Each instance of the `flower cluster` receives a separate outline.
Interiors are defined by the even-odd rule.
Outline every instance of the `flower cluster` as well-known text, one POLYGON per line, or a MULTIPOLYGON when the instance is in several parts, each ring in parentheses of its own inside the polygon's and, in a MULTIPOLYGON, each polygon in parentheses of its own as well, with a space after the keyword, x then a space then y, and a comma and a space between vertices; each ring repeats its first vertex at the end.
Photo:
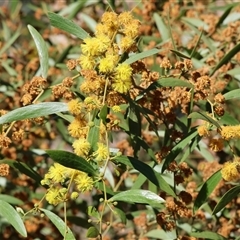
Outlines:
POLYGON ((229 161, 224 164, 221 171, 222 176, 224 180, 229 181, 234 181, 234 182, 239 180, 240 178, 240 159, 239 157, 235 157, 233 161, 229 161))
POLYGON ((81 192, 90 191, 93 187, 94 182, 92 178, 90 177, 85 173, 80 171, 65 167, 57 163, 54 163, 54 165, 50 167, 49 171, 45 174, 44 178, 41 182, 42 185, 48 185, 48 190, 46 194, 46 200, 51 204, 56 205, 67 200, 68 200, 69 196, 72 199, 76 199, 78 196, 80 191, 81 192), (74 182, 75 186, 78 191, 78 192, 74 191, 70 194, 70 187, 72 182, 74 182), (67 183, 68 187, 68 188, 63 187, 64 183, 66 185, 67 183))

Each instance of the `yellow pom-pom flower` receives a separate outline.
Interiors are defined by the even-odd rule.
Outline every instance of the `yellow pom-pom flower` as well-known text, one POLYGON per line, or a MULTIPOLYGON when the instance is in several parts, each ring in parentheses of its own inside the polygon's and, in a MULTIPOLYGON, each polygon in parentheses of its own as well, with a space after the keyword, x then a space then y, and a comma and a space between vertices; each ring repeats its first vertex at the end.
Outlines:
POLYGON ((58 189, 54 187, 50 188, 47 192, 45 197, 47 202, 50 204, 54 205, 55 206, 60 203, 64 201, 64 199, 62 199, 59 195, 59 189, 58 189))
POLYGON ((228 140, 235 138, 240 138, 240 125, 235 125, 237 126, 221 126, 221 128, 220 133, 223 139, 228 140))
POLYGON ((94 181, 92 181, 94 180, 85 173, 83 172, 77 172, 79 173, 75 176, 74 181, 76 185, 76 189, 77 187, 78 191, 83 192, 92 190, 94 181))
POLYGON ((114 59, 115 61, 114 56, 110 55, 105 58, 102 58, 99 62, 99 71, 103 73, 108 73, 113 71, 115 66, 114 59))
POLYGON ((120 93, 127 93, 127 92, 130 88, 132 84, 131 77, 132 73, 132 69, 129 64, 123 63, 117 66, 115 70, 115 78, 114 78, 112 86, 113 90, 114 90, 120 93))
POLYGON ((94 37, 92 38, 88 38, 84 39, 84 43, 86 44, 81 44, 82 53, 87 56, 91 57, 98 56, 105 52, 106 51, 108 47, 108 44, 105 40, 105 42, 101 39, 94 37))
POLYGON ((227 181, 238 181, 240 178, 240 158, 236 158, 231 162, 226 162, 223 166, 222 171, 221 169, 222 178, 227 181))
POLYGON ((68 127, 69 134, 73 137, 76 138, 84 137, 86 134, 88 129, 87 128, 87 123, 85 119, 83 118, 78 117, 76 118, 72 121, 68 127))
POLYGON ((96 62, 95 64, 95 59, 92 57, 84 55, 82 55, 79 57, 79 61, 78 61, 82 69, 87 70, 93 70, 95 66, 96 62))
POLYGON ((97 156, 96 157, 95 159, 98 161, 102 161, 107 159, 109 155, 109 151, 107 146, 102 143, 98 143, 97 145, 98 147, 97 151, 93 154, 97 156))
POLYGON ((48 173, 44 175, 46 176, 43 178, 48 179, 52 180, 51 181, 51 182, 56 183, 63 183, 65 180, 67 176, 64 174, 66 170, 66 167, 65 167, 58 163, 54 163, 54 165, 50 167, 48 173))
POLYGON ((82 139, 75 140, 72 145, 74 149, 74 151, 78 156, 85 157, 87 156, 90 150, 91 146, 89 142, 85 139, 81 138, 82 139))
POLYGON ((68 106, 69 112, 76 116, 77 115, 79 115, 81 111, 82 105, 82 103, 77 99, 72 99, 72 100, 68 102, 68 106))

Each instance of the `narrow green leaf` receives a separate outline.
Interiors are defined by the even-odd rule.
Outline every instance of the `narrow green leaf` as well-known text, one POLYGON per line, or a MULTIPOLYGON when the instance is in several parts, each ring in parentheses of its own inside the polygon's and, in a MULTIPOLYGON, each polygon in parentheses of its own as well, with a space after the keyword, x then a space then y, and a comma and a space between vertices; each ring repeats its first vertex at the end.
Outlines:
POLYGON ((219 234, 214 232, 208 231, 203 231, 201 232, 193 232, 188 234, 193 237, 205 239, 218 240, 226 240, 228 239, 219 234))
POLYGON ((95 116, 94 122, 94 126, 90 128, 88 136, 88 139, 87 139, 91 146, 93 151, 96 151, 98 147, 97 148, 97 144, 99 141, 99 128, 101 120, 102 119, 100 119, 96 117, 95 116))
POLYGON ((36 46, 38 53, 40 62, 41 70, 41 74, 43 78, 47 78, 49 63, 48 55, 48 51, 46 43, 43 39, 42 37, 36 29, 30 25, 28 25, 28 28, 31 34, 36 46))
POLYGON ((125 224, 127 223, 126 213, 120 209, 116 207, 114 208, 114 212, 116 212, 116 213, 120 218, 122 223, 125 224))
POLYGON ((180 162, 184 162, 190 154, 196 147, 202 138, 202 137, 198 135, 194 138, 193 139, 189 145, 189 147, 185 150, 183 155, 180 161, 180 162))
POLYGON ((58 12, 58 15, 63 16, 65 16, 69 19, 73 19, 76 15, 77 14, 78 14, 83 7, 87 5, 86 2, 88 2, 88 0, 83 0, 79 1, 76 1, 68 4, 66 7, 62 8, 62 10, 58 12))
POLYGON ((85 15, 82 11, 81 15, 81 19, 85 22, 89 29, 93 32, 95 32, 97 23, 93 18, 86 14, 85 15))
POLYGON ((99 191, 100 189, 103 193, 105 191, 107 194, 112 196, 115 195, 115 194, 110 187, 106 186, 105 185, 104 187, 102 182, 98 182, 94 184, 96 185, 95 186, 99 191))
POLYGON ((201 32, 201 34, 200 34, 195 46, 194 47, 194 48, 191 53, 190 57, 191 59, 194 55, 196 51, 198 44, 199 44, 203 34, 203 29, 201 32))
POLYGON ((169 240, 177 239, 176 231, 165 231, 162 229, 154 229, 152 230, 151 230, 145 234, 144 235, 144 236, 149 238, 152 239, 152 238, 155 239, 159 239, 159 238, 161 235, 161 238, 160 239, 169 240))
POLYGON ((182 87, 193 88, 194 86, 189 82, 181 79, 173 78, 169 77, 171 78, 163 78, 156 81, 156 85, 157 84, 161 87, 182 87))
POLYGON ((46 209, 41 209, 43 208, 39 209, 45 214, 56 227, 58 229, 62 236, 65 236, 64 240, 76 240, 75 236, 74 235, 70 229, 70 228, 66 226, 65 222, 58 216, 52 212, 46 209))
POLYGON ((234 68, 228 71, 227 70, 227 74, 234 76, 236 75, 240 75, 240 67, 234 67, 234 68))
POLYGON ((222 58, 211 72, 210 75, 211 76, 221 67, 225 64, 229 62, 232 58, 233 57, 240 51, 240 43, 239 43, 233 48, 222 58))
POLYGON ((108 108, 106 104, 105 104, 100 111, 99 116, 102 120, 104 124, 106 124, 106 120, 108 112, 108 108))
POLYGON ((42 179, 42 178, 37 172, 33 170, 33 168, 29 166, 25 163, 18 161, 8 159, 4 159, 0 161, 0 163, 5 163, 14 168, 18 170, 22 173, 26 175, 34 180, 39 184, 42 179))
POLYGON ((88 219, 76 216, 68 216, 67 219, 68 221, 76 225, 87 229, 88 228, 92 226, 92 224, 88 222, 88 219))
POLYGON ((181 19, 186 22, 196 27, 197 28, 202 28, 207 31, 209 27, 208 24, 207 24, 203 21, 197 18, 182 17, 181 19))
POLYGON ((240 98, 240 89, 235 89, 233 90, 228 92, 223 95, 225 99, 225 100, 229 100, 233 99, 240 98))
POLYGON ((156 23, 159 33, 160 33, 163 40, 164 41, 168 40, 170 37, 170 35, 168 29, 165 24, 163 20, 159 14, 158 13, 154 13, 153 16, 154 19, 156 23))
MULTIPOLYGON (((83 0, 79 1, 72 3, 72 6, 74 4, 75 4, 74 6, 69 13, 68 18, 69 19, 73 19, 81 10, 86 4, 87 1, 88 3, 88 0, 83 0)), ((71 4, 69 5, 67 6, 70 6, 71 4)))
POLYGON ((164 163, 162 167, 162 172, 164 172, 172 161, 176 160, 176 158, 179 154, 183 152, 184 148, 194 140, 198 134, 197 129, 195 128, 193 128, 184 139, 180 141, 177 145, 175 145, 171 151, 167 156, 165 159, 164 163))
POLYGON ((140 189, 142 185, 146 182, 147 179, 146 176, 145 176, 141 173, 140 173, 137 178, 134 182, 131 188, 132 189, 140 189))
POLYGON ((228 18, 225 18, 224 22, 223 20, 223 25, 226 25, 232 23, 230 22, 234 22, 240 19, 240 13, 236 11, 235 13, 235 11, 233 12, 226 17, 228 18))
POLYGON ((233 116, 230 114, 226 112, 224 114, 219 121, 221 124, 222 125, 236 125, 240 124, 239 120, 238 120, 233 116))
POLYGON ((81 39, 85 39, 85 38, 89 37, 89 34, 83 29, 75 23, 72 21, 59 15, 49 11, 48 16, 50 20, 51 25, 69 33, 72 34, 77 37, 81 39))
POLYGON ((182 58, 189 59, 190 59, 190 57, 181 52, 171 49, 171 51, 177 55, 178 56, 182 58))
POLYGON ((93 217, 97 219, 101 218, 100 217, 100 214, 95 207, 91 206, 88 206, 87 212, 89 216, 93 217))
POLYGON ((9 47, 13 46, 12 45, 17 39, 20 35, 21 33, 21 27, 19 27, 14 34, 3 46, 0 50, 0 57, 9 47))
POLYGON ((149 180, 154 184, 159 187, 162 191, 164 191, 170 195, 173 196, 175 196, 175 194, 171 187, 169 185, 163 178, 160 173, 156 172, 153 168, 137 159, 136 159, 132 157, 124 156, 119 156, 121 157, 116 157, 114 160, 137 170, 141 173, 149 180))
POLYGON ((234 6, 236 6, 236 4, 232 5, 234 4, 229 4, 224 12, 219 19, 215 27, 217 29, 224 21, 231 11, 234 6))
POLYGON ((49 156, 51 158, 55 161, 66 167, 71 168, 82 171, 91 175, 94 176, 97 174, 96 170, 83 158, 74 154, 74 153, 69 152, 61 150, 46 150, 46 152, 49 156))
POLYGON ((21 205, 25 203, 21 200, 15 197, 5 194, 0 194, 0 200, 4 201, 10 204, 17 205, 21 205))
POLYGON ((27 106, 16 109, 0 117, 0 124, 3 124, 15 121, 26 119, 37 118, 35 117, 45 116, 56 113, 68 111, 68 107, 66 103, 56 102, 43 102, 45 103, 40 103, 27 106))
POLYGON ((91 227, 87 230, 87 232, 86 237, 89 238, 97 238, 99 234, 99 232, 97 228, 93 226, 91 227))
MULTIPOLYGON (((216 47, 212 44, 211 39, 203 34, 202 33, 202 37, 201 37, 204 42, 211 51, 213 54, 216 50, 216 47)), ((182 19, 183 22, 191 29, 197 33, 197 35, 201 36, 199 35, 201 35, 201 31, 199 30, 194 26, 186 21, 185 21, 182 19)))
POLYGON ((125 63, 130 64, 131 64, 139 60, 153 55, 158 53, 159 52, 161 51, 158 49, 154 48, 150 50, 149 50, 139 53, 133 55, 128 58, 125 62, 125 63))
POLYGON ((14 227, 16 231, 22 235, 23 237, 27 237, 27 233, 23 222, 20 216, 16 210, 8 203, 2 200, 0 200, 0 215, 7 219, 8 222, 14 227))
POLYGON ((146 190, 136 189, 132 189, 134 190, 129 190, 121 192, 115 195, 107 201, 115 202, 113 201, 121 201, 131 203, 136 203, 147 204, 156 206, 165 202, 165 200, 156 194, 150 191, 146 190))
POLYGON ((222 210, 225 206, 235 198, 237 197, 240 192, 240 186, 236 186, 232 188, 223 195, 223 196, 219 201, 213 210, 212 214, 214 215, 215 214, 222 210))
POLYGON ((197 112, 193 112, 187 116, 189 117, 187 118, 201 119, 206 121, 214 125, 218 128, 222 128, 221 127, 217 121, 208 116, 205 112, 201 111, 197 112))
POLYGON ((213 191, 217 185, 221 180, 222 178, 221 174, 221 170, 219 170, 213 174, 203 185, 200 191, 199 192, 197 197, 194 203, 194 206, 193 211, 196 212, 205 202, 206 204, 207 199, 209 196, 213 191))

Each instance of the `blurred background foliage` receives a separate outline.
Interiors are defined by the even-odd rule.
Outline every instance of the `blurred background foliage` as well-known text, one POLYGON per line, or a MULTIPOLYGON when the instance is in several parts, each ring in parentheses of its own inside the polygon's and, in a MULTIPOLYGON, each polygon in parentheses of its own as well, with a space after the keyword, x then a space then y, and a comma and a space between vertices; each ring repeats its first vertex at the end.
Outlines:
MULTIPOLYGON (((112 9, 117 13, 129 11, 141 21, 140 33, 137 47, 140 52, 155 48, 160 49, 156 55, 144 59, 144 63, 150 71, 155 71, 163 75, 177 74, 174 70, 168 69, 162 64, 167 58, 173 66, 178 61, 191 58, 194 69, 202 75, 210 75, 212 83, 209 101, 219 92, 223 94, 239 89, 240 73, 240 5, 237 1, 211 0, 125 1, 98 1, 88 0, 72 1, 68 0, 22 1, 1 1, 0 12, 1 25, 0 32, 0 102, 1 114, 23 106, 22 97, 24 93, 23 85, 30 81, 39 72, 39 57, 35 46, 27 27, 28 23, 38 31, 46 42, 49 54, 48 84, 53 86, 59 83, 66 77, 72 77, 73 73, 69 71, 66 65, 67 60, 78 59, 81 53, 80 46, 81 40, 70 34, 51 26, 47 12, 54 12, 76 23, 92 36, 96 26, 103 13, 112 9)), ((177 187, 180 193, 182 189, 189 193, 184 210, 198 210, 195 216, 184 214, 177 219, 178 239, 236 239, 240 238, 239 225, 239 206, 238 189, 228 198, 218 214, 211 214, 216 205, 228 191, 238 185, 218 180, 208 182, 210 194, 194 203, 203 184, 229 160, 233 159, 233 155, 240 156, 240 140, 225 142, 221 151, 215 152, 209 143, 210 139, 197 136, 190 147, 191 151, 186 154, 182 151, 180 155, 171 155, 167 158, 170 164, 175 158, 184 159, 193 173, 191 177, 177 187), (193 234, 193 230, 219 233, 222 237, 210 234, 206 232, 201 235, 193 234), (200 211, 201 202, 205 204, 200 211)), ((45 191, 39 183, 53 162, 45 155, 44 149, 63 149, 71 151, 72 138, 67 134, 68 116, 54 114, 37 120, 20 122, 15 123, 12 132, 24 128, 24 139, 13 138, 8 147, 1 150, 1 162, 10 164, 9 175, 0 178, 0 199, 22 208, 26 212, 32 209, 37 202, 44 196, 45 191)), ((161 211, 145 205, 120 203, 119 208, 127 214, 120 213, 103 239, 176 239, 176 231, 165 231, 161 211)), ((158 162, 162 161, 184 136, 189 129, 186 109, 180 89, 172 90, 172 99, 182 98, 177 104, 175 117, 165 109, 162 119, 155 120, 160 138, 156 138, 146 122, 143 121, 142 138, 159 157, 158 162), (171 115, 175 121, 171 123, 171 115), (169 122, 175 127, 169 127, 169 122)), ((101 191, 95 190, 90 193, 83 194, 75 201, 71 201, 67 206, 68 222, 77 239, 86 239, 86 230, 93 225, 88 222, 87 208, 90 204, 100 210, 99 200, 102 196, 101 191)), ((126 166, 121 166, 114 172, 109 174, 109 185, 119 183, 119 190, 123 191, 133 188, 148 189, 158 194, 171 204, 172 199, 167 197, 153 184, 145 178, 140 178, 140 173, 133 168, 126 172, 126 166)), ((37 214, 28 216, 24 220, 28 235, 27 239, 61 239, 62 237, 58 230, 46 217, 37 214)), ((239 125, 239 91, 229 96, 226 103, 218 105, 215 111, 219 117, 217 119, 220 125, 239 125)), ((127 155, 134 155, 134 150, 129 137, 119 129, 114 132, 114 141, 111 145, 120 149, 127 155)), ((23 239, 20 235, 13 229, 5 219, 0 218, 0 239, 23 239)), ((205 99, 199 98, 194 104, 194 110, 199 109, 210 113, 212 105, 205 99)), ((66 101, 66 99, 56 99, 49 87, 38 100, 39 102, 52 101, 66 101)), ((63 210, 61 205, 54 207, 44 202, 42 207, 54 212, 63 218, 63 210)), ((150 163, 150 156, 143 150, 138 158, 143 162, 150 163)), ((171 175, 162 174, 169 186, 173 186, 171 175)), ((169 99, 169 89, 164 89, 162 99, 169 99)), ((191 123, 195 125, 203 125, 202 119, 191 123)), ((110 219, 107 211, 104 216, 106 224, 110 219)), ((74 85, 72 91, 78 92, 79 86, 74 85)), ((174 210, 168 205, 168 210, 174 210)))

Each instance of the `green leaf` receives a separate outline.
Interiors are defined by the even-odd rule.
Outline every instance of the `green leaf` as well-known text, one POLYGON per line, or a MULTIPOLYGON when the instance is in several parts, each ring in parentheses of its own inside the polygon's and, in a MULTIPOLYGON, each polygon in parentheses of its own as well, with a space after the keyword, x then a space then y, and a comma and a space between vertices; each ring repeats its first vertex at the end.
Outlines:
POLYGON ((25 203, 21 200, 15 197, 5 194, 0 194, 0 200, 4 201, 10 204, 17 205, 21 205, 25 203))
POLYGON ((196 27, 197 28, 202 28, 207 31, 209 27, 208 24, 207 24, 203 21, 197 18, 182 17, 181 19, 185 22, 186 22, 196 27))
POLYGON ((233 99, 240 98, 240 89, 237 89, 230 91, 226 93, 223 95, 225 99, 225 100, 229 100, 233 99))
POLYGON ((227 70, 227 74, 234 76, 236 75, 240 75, 240 67, 234 67, 234 68, 228 71, 227 70))
POLYGON ((9 47, 13 46, 12 45, 17 39, 20 35, 21 33, 21 27, 19 27, 11 38, 9 39, 8 40, 3 46, 2 48, 1 46, 0 53, 0 57, 9 47))
POLYGON ((240 192, 240 186, 236 186, 232 188, 223 195, 223 196, 219 201, 213 210, 212 214, 214 215, 215 214, 222 210, 225 206, 235 198, 237 197, 240 192))
POLYGON ((8 203, 2 200, 0 200, 0 215, 7 219, 8 222, 14 227, 16 231, 22 235, 23 237, 27 237, 27 233, 23 222, 17 211, 8 203))
POLYGON ((121 201, 130 203, 134 203, 147 204, 151 206, 153 206, 151 205, 157 206, 165 202, 165 200, 156 194, 150 191, 146 190, 136 189, 132 189, 134 190, 129 190, 121 192, 115 195, 107 201, 115 202, 113 201, 121 201))
POLYGON ((81 10, 81 9, 87 5, 88 0, 83 0, 79 1, 76 1, 68 4, 66 7, 62 8, 62 10, 58 12, 58 15, 62 16, 66 16, 69 19, 73 19, 81 10))
POLYGON ((45 42, 42 37, 36 29, 30 25, 28 25, 28 28, 31 34, 36 46, 38 53, 40 62, 41 70, 41 74, 43 78, 47 78, 49 62, 48 55, 48 51, 47 46, 45 42))
POLYGON ((100 214, 95 207, 91 206, 88 206, 87 212, 89 216, 90 216, 94 218, 99 219, 100 218, 100 214))
POLYGON ((136 159, 132 157, 122 156, 118 156, 120 157, 116 157, 114 160, 139 171, 141 173, 150 181, 157 186, 163 191, 164 191, 170 195, 173 196, 175 196, 175 194, 171 187, 169 185, 163 178, 160 173, 156 172, 153 168, 137 159, 136 159))
POLYGON ((231 12, 233 13, 229 14, 227 18, 223 21, 223 25, 226 25, 232 23, 230 22, 234 22, 240 19, 240 13, 238 12, 231 12))
POLYGON ((194 55, 196 51, 197 47, 199 44, 203 34, 203 29, 201 32, 201 34, 200 34, 195 46, 194 47, 194 48, 191 53, 190 57, 191 59, 194 55))
POLYGON ((63 112, 68 111, 68 107, 66 103, 56 102, 43 102, 45 103, 40 103, 27 106, 16 109, 0 117, 0 124, 3 124, 15 121, 26 119, 36 118, 37 117, 44 116, 60 112, 63 112))
POLYGON ((144 236, 149 238, 152 239, 152 238, 155 239, 159 239, 170 240, 177 239, 176 232, 177 231, 166 231, 166 232, 162 229, 154 229, 152 230, 151 230, 145 234, 144 235, 144 236), (162 238, 159 238, 160 237, 162 238))
POLYGON ((126 213, 120 209, 116 207, 114 208, 114 212, 116 212, 116 213, 120 218, 122 223, 125 224, 127 223, 126 213))
MULTIPOLYGON (((72 7, 71 8, 69 12, 68 19, 73 19, 80 11, 81 13, 81 9, 85 7, 83 6, 86 6, 86 3, 89 1, 87 0, 83 0, 74 2, 73 3, 68 5, 68 7, 72 7)), ((67 8, 63 8, 64 11, 67 8)))
POLYGON ((172 52, 174 53, 178 56, 183 58, 190 59, 190 57, 181 52, 171 49, 172 52))
POLYGON ((210 75, 211 76, 221 67, 225 64, 229 62, 232 58, 233 57, 240 51, 240 43, 238 44, 233 48, 222 58, 211 72, 210 75))
POLYGON ((87 139, 91 146, 93 151, 96 151, 98 147, 97 148, 97 144, 99 141, 99 128, 101 120, 97 117, 95 117, 94 122, 94 126, 90 128, 89 132, 88 137, 87 139))
POLYGON ((223 13, 219 19, 219 20, 216 25, 215 28, 217 29, 224 21, 229 14, 231 12, 232 8, 236 6, 236 2, 234 5, 232 4, 227 5, 225 12, 223 13))
POLYGON ((199 192, 197 197, 194 203, 194 206, 193 211, 196 212, 205 202, 206 204, 207 199, 209 196, 213 191, 217 185, 221 180, 222 178, 221 174, 221 170, 219 170, 213 174, 203 185, 200 191, 199 192))
POLYGON ((33 168, 29 166, 25 163, 18 161, 6 159, 5 159, 1 161, 0 161, 1 163, 5 163, 14 168, 18 170, 22 173, 26 175, 34 180, 39 184, 40 184, 40 183, 42 179, 42 178, 37 172, 33 170, 33 168))
POLYGON ((162 167, 162 172, 164 172, 172 161, 174 161, 177 156, 181 153, 182 153, 185 147, 192 141, 194 141, 194 140, 198 134, 197 129, 195 128, 193 128, 184 139, 181 140, 178 144, 174 146, 170 153, 169 153, 165 159, 164 163, 162 167))
POLYGON ((205 112, 201 111, 197 112, 193 112, 187 116, 189 117, 187 118, 201 119, 210 123, 214 125, 218 128, 221 128, 220 124, 215 120, 207 115, 205 112))
POLYGON ((85 15, 82 11, 81 15, 81 19, 85 22, 89 29, 93 32, 95 32, 97 23, 93 18, 86 14, 85 15))
POLYGON ((173 78, 169 77, 171 78, 165 78, 157 80, 156 83, 157 84, 161 87, 182 87, 193 88, 194 86, 189 82, 181 79, 173 78))
POLYGON ((39 209, 45 214, 56 227, 58 229, 62 236, 65 236, 64 240, 76 240, 75 236, 74 235, 70 229, 70 228, 66 226, 65 222, 58 216, 52 212, 46 209, 41 209, 43 208, 39 209))
POLYGON ((84 228, 88 228, 92 226, 92 224, 88 222, 88 219, 76 216, 68 216, 67 219, 68 221, 76 225, 84 228))
POLYGON ((106 124, 106 120, 108 112, 108 108, 106 104, 105 104, 100 111, 99 116, 102 120, 104 124, 106 124))
POLYGON ((83 158, 74 154, 74 153, 69 152, 61 150, 46 150, 46 152, 49 156, 51 158, 55 161, 64 166, 70 168, 82 171, 93 176, 97 175, 97 173, 95 169, 83 158))
POLYGON ((216 50, 216 47, 212 44, 211 39, 203 34, 202 33, 203 32, 199 30, 190 23, 189 24, 186 20, 185 22, 182 18, 182 21, 191 29, 197 33, 197 35, 201 36, 200 35, 202 34, 202 36, 201 37, 204 42, 211 51, 213 54, 216 50))
POLYGON ((81 39, 85 39, 85 38, 89 37, 89 34, 83 29, 75 23, 72 21, 59 15, 49 11, 48 16, 50 20, 51 25, 69 33, 72 34, 77 37, 81 39))
POLYGON ((219 121, 221 124, 222 125, 238 125, 240 122, 233 116, 226 112, 224 114, 219 121))
POLYGON ((189 233, 189 235, 197 238, 207 239, 216 240, 226 240, 228 239, 219 234, 214 232, 208 231, 203 231, 201 232, 195 232, 189 233))
POLYGON ((124 63, 131 64, 141 59, 151 56, 160 52, 160 50, 158 49, 154 48, 150 50, 149 50, 139 53, 131 55, 125 62, 124 60, 124 63))
POLYGON ((158 13, 154 13, 153 16, 154 19, 156 23, 159 33, 160 33, 163 40, 164 41, 168 40, 170 37, 170 35, 168 29, 165 24, 163 20, 158 13))
POLYGON ((184 152, 183 156, 181 158, 180 162, 184 162, 190 154, 196 147, 202 138, 202 137, 198 135, 194 138, 193 139, 187 148, 184 152))
POLYGON ((99 236, 99 232, 97 228, 93 226, 91 227, 87 230, 87 232, 86 237, 89 238, 97 238, 99 236))

